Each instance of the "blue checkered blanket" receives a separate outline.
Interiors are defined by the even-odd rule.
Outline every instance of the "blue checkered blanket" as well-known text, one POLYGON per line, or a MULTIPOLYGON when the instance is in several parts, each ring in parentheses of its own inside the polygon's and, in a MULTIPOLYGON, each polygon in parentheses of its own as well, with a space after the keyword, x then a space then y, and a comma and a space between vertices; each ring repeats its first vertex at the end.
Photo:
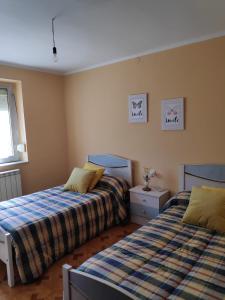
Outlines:
POLYGON ((6 201, 0 203, 0 228, 5 231, 10 233, 12 238, 12 244, 15 251, 16 264, 18 269, 21 280, 24 283, 31 282, 38 277, 55 261, 72 250, 111 226, 119 223, 127 218, 126 199, 126 194, 128 187, 126 183, 123 179, 107 176, 103 176, 101 180, 92 192, 85 194, 81 194, 63 190, 63 186, 56 187, 10 200, 6 201))
POLYGON ((174 299, 199 300, 220 300, 225 299, 225 234, 220 234, 201 227, 188 225, 181 222, 182 217, 186 209, 190 194, 191 193, 185 192, 170 200, 166 210, 161 215, 122 240, 88 260, 78 268, 78 270, 105 280, 131 293, 134 299, 151 300, 174 299))

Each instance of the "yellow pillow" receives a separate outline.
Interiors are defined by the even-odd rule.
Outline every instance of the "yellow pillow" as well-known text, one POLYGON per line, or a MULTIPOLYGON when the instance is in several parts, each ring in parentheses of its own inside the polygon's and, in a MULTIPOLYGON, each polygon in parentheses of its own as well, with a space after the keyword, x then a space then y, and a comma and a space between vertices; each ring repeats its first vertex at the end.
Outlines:
POLYGON ((215 230, 219 232, 225 233, 225 191, 218 191, 218 189, 210 189, 193 187, 192 190, 189 204, 185 213, 182 220, 185 223, 187 223, 200 226, 205 227, 211 230, 215 230))
POLYGON ((79 168, 75 168, 72 172, 67 182, 64 187, 64 190, 68 190, 81 193, 86 193, 95 175, 95 171, 86 170, 79 168))
POLYGON ((225 188, 221 188, 208 186, 202 186, 203 190, 204 189, 210 190, 217 191, 225 192, 225 188))
POLYGON ((89 187, 90 190, 92 190, 101 178, 102 177, 105 170, 103 167, 99 166, 96 165, 88 162, 85 163, 83 168, 86 170, 90 170, 95 171, 95 175, 89 187))

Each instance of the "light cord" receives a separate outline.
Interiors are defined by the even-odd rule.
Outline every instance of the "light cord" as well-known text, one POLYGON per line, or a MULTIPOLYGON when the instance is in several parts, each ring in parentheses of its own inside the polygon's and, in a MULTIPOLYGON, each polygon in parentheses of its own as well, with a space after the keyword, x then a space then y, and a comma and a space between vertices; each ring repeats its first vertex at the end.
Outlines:
POLYGON ((55 46, 55 34, 54 25, 54 21, 56 17, 52 18, 52 29, 53 43, 54 48, 55 46))

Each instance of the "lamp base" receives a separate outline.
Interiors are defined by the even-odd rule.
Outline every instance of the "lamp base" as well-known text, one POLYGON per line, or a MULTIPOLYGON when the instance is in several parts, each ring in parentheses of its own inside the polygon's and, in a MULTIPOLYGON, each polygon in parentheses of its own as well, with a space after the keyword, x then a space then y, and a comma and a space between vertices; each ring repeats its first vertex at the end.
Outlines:
POLYGON ((145 186, 141 189, 144 191, 148 191, 146 192, 151 191, 151 188, 147 186, 145 186))

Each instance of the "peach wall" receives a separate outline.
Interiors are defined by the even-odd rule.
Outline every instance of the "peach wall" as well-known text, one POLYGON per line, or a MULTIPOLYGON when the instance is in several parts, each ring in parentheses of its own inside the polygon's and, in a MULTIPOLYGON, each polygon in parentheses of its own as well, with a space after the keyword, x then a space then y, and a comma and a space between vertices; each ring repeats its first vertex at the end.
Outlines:
POLYGON ((13 79, 22 81, 22 87, 26 128, 27 144, 29 158, 29 162, 24 164, 10 167, 0 167, 0 171, 17 168, 21 169, 22 176, 23 192, 26 194, 52 186, 64 183, 67 176, 67 151, 66 140, 65 117, 65 111, 63 95, 63 80, 61 76, 54 75, 40 72, 3 66, 0 66, 0 78, 13 79))
POLYGON ((174 192, 177 188, 177 173, 178 165, 184 163, 225 163, 225 140, 224 136, 225 124, 225 38, 223 37, 170 50, 87 71, 68 76, 64 79, 65 83, 65 95, 68 145, 68 161, 70 170, 76 165, 82 165, 88 153, 109 153, 116 154, 135 160, 134 175, 135 183, 140 183, 144 165, 156 168, 160 174, 160 178, 154 179, 154 183, 163 187, 167 187, 174 192), (161 131, 160 111, 161 99, 185 96, 186 123, 184 131, 161 131), (149 122, 145 124, 128 124, 128 95, 141 92, 149 92, 149 122))

